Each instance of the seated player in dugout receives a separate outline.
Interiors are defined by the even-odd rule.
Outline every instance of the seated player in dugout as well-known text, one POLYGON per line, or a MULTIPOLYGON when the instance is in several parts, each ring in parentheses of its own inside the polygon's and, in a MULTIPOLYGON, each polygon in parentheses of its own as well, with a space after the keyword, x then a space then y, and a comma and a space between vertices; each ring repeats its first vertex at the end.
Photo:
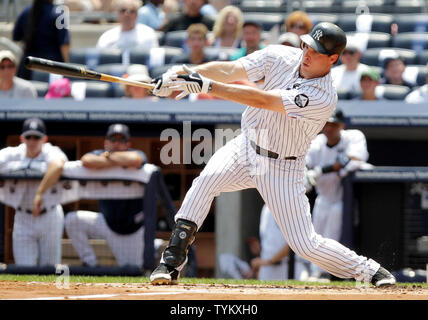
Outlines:
MULTIPOLYGON (((66 232, 79 256, 85 266, 96 267, 98 263, 95 253, 89 242, 89 239, 106 239, 119 266, 130 265, 142 268, 143 262, 144 240, 144 226, 143 203, 140 197, 136 199, 104 199, 98 201, 100 213, 96 212, 80 210, 66 214, 65 223, 66 232)), ((116 167, 141 168, 146 161, 146 156, 142 151, 131 148, 130 140, 131 136, 128 126, 119 123, 109 126, 104 143, 104 150, 95 150, 84 155, 81 159, 83 165, 87 168, 96 170, 116 167)))
POLYGON ((338 60, 346 45, 346 33, 337 26, 327 21, 316 24, 310 33, 300 36, 302 43, 301 49, 280 45, 271 45, 233 61, 215 61, 196 66, 192 69, 185 66, 172 72, 167 72, 158 79, 154 94, 160 96, 168 96, 177 91, 176 99, 181 99, 192 93, 210 93, 219 98, 247 105, 241 120, 242 133, 228 142, 212 156, 200 174, 193 182, 175 218, 176 223, 167 247, 163 252, 159 266, 152 273, 150 279, 153 284, 158 285, 178 283, 180 272, 186 263, 188 246, 194 241, 196 233, 203 223, 215 197, 221 193, 256 188, 271 211, 291 249, 298 255, 322 267, 331 274, 340 278, 352 278, 358 281, 370 282, 377 287, 390 286, 396 283, 394 276, 374 260, 358 254, 334 240, 316 233, 312 224, 309 201, 305 194, 303 179, 306 155, 312 141, 322 129, 336 107, 338 97, 330 72, 331 68, 338 60), (238 80, 258 81, 264 78, 264 83, 258 87, 242 86, 226 83, 238 80))

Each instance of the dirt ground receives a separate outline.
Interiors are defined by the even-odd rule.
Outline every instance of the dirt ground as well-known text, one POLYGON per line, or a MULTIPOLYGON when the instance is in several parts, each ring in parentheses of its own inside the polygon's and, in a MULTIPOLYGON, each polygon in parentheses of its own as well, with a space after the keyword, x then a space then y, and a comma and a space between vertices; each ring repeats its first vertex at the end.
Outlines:
POLYGON ((417 285, 408 288, 398 287, 382 289, 371 287, 329 287, 328 285, 315 287, 307 285, 298 286, 248 285, 215 285, 192 284, 168 286, 154 286, 148 283, 71 283, 39 282, 5 281, 0 281, 0 300, 132 300, 428 300, 428 288, 423 288, 417 285))

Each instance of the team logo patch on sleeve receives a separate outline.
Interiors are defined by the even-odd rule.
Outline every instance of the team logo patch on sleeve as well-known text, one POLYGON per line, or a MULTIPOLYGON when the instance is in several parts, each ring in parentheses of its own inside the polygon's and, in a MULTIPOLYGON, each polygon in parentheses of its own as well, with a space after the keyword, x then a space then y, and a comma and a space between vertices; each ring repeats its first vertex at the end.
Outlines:
POLYGON ((304 94, 299 94, 295 97, 294 101, 297 106, 301 108, 303 108, 307 106, 309 102, 309 98, 304 94))

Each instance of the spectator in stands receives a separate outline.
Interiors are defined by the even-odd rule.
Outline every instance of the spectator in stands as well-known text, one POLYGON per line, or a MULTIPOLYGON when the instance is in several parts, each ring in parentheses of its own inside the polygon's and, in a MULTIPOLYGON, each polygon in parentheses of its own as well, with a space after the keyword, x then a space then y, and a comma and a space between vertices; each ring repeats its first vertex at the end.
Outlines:
POLYGON ((204 51, 204 49, 207 45, 207 39, 208 29, 204 24, 198 23, 190 25, 187 31, 187 38, 186 43, 189 49, 189 53, 184 53, 171 59, 171 64, 191 64, 195 65, 211 61, 218 60, 218 55, 207 55, 204 51))
POLYGON ((375 69, 371 67, 369 67, 369 68, 361 73, 360 80, 361 92, 359 96, 357 96, 358 99, 363 100, 378 100, 380 99, 376 93, 376 88, 380 83, 380 73, 375 69))
POLYGON ((204 3, 200 10, 202 15, 209 17, 215 20, 216 17, 218 13, 217 9, 211 4, 209 0, 204 0, 204 3))
POLYGON ((31 266, 52 266, 61 263, 61 240, 63 235, 64 219, 64 213, 58 197, 50 197, 51 191, 56 188, 51 189, 58 181, 61 176, 67 157, 60 148, 49 143, 46 128, 44 121, 38 118, 29 118, 24 121, 19 146, 3 148, 0 152, 0 165, 2 169, 10 163, 17 163, 22 168, 31 168, 37 172, 37 168, 46 168, 43 175, 41 180, 34 179, 15 181, 11 196, 17 199, 15 210, 12 238, 14 261, 16 265, 31 266))
MULTIPOLYGON (((127 72, 122 77, 130 80, 144 82, 149 84, 152 80, 147 69, 146 65, 132 65, 128 67, 127 72)), ((125 97, 129 98, 138 99, 142 99, 149 98, 153 100, 157 101, 159 98, 151 94, 151 90, 141 87, 129 85, 124 86, 125 97)))
POLYGON ((410 83, 403 79, 403 74, 405 70, 406 66, 404 60, 398 56, 390 57, 385 59, 383 66, 384 72, 384 77, 381 82, 385 84, 392 84, 397 85, 406 86, 412 89, 414 85, 410 83))
POLYGON ((159 29, 162 25, 165 19, 165 13, 162 9, 162 6, 165 0, 145 0, 142 7, 138 9, 138 13, 137 22, 148 26, 155 30, 159 29))
POLYGON ((53 5, 53 0, 33 0, 32 4, 25 7, 18 17, 14 26, 13 33, 13 41, 23 41, 23 54, 22 59, 19 65, 18 76, 24 79, 31 80, 32 74, 31 70, 26 69, 22 61, 26 56, 34 56, 49 59, 56 61, 65 62, 69 61, 70 41, 70 37, 68 29, 62 16, 63 12, 57 10, 57 6, 53 5))
POLYGON ((294 33, 290 32, 286 32, 286 33, 281 34, 279 38, 278 39, 278 44, 300 48, 300 39, 298 35, 294 33))
POLYGON ((62 98, 71 97, 71 84, 69 79, 65 78, 61 78, 56 80, 49 84, 49 88, 48 91, 45 96, 45 99, 57 99, 62 98))
POLYGON ((360 49, 356 43, 348 40, 347 44, 340 58, 342 64, 338 66, 333 67, 331 71, 332 76, 334 84, 338 91, 345 91, 350 93, 351 97, 360 94, 361 90, 360 82, 361 74, 364 71, 368 69, 368 66, 360 62, 361 54, 360 49))
POLYGON ((408 103, 424 103, 428 102, 428 63, 426 66, 427 73, 426 78, 426 84, 420 87, 415 89, 411 92, 405 97, 405 102, 408 103))
POLYGON ((200 10, 204 3, 204 0, 184 0, 184 6, 183 11, 178 13, 174 16, 163 26, 158 30, 165 32, 175 31, 182 30, 186 30, 191 24, 200 23, 204 24, 211 32, 215 21, 211 18, 203 15, 200 10))
POLYGON ((262 48, 266 46, 261 42, 262 36, 262 28, 259 22, 253 21, 246 21, 243 26, 243 34, 242 39, 243 37, 244 46, 238 50, 238 52, 230 56, 230 60, 236 60, 262 48))
POLYGON ((241 44, 241 39, 244 20, 242 11, 238 7, 234 6, 225 6, 219 13, 215 21, 213 28, 212 37, 209 41, 209 46, 220 47, 226 47, 239 48, 241 44))
POLYGON ((137 12, 141 4, 141 0, 118 0, 117 4, 118 20, 120 25, 104 32, 100 37, 97 44, 97 48, 118 48, 122 50, 129 50, 138 47, 147 49, 159 46, 158 39, 154 29, 148 26, 137 22, 137 12))
MULTIPOLYGON (((131 265, 141 267, 143 263, 144 235, 144 225, 143 202, 141 198, 135 199, 99 200, 98 204, 101 213, 82 210, 66 213, 65 226, 67 234, 84 265, 89 266, 97 266, 98 262, 94 251, 90 244, 88 239, 105 239, 110 247, 119 266, 131 265)), ((117 167, 140 168, 146 161, 146 156, 141 150, 131 149, 130 138, 130 131, 128 126, 119 123, 110 125, 107 131, 103 150, 95 150, 84 155, 81 159, 83 166, 89 169, 98 170, 117 167)))
POLYGON ((162 29, 164 25, 166 25, 171 18, 180 11, 180 7, 178 1, 179 0, 164 0, 164 2, 162 6, 162 11, 165 15, 165 18, 163 22, 162 26, 159 27, 158 30, 162 29))
POLYGON ((26 80, 16 77, 17 67, 17 61, 15 55, 11 51, 7 50, 2 50, 0 53, 0 98, 37 98, 37 93, 36 89, 32 83, 26 80))
POLYGON ((291 13, 287 16, 287 17, 284 24, 285 26, 285 31, 295 33, 300 36, 301 35, 309 33, 312 28, 312 23, 307 13, 306 13, 302 11, 295 11, 291 13))

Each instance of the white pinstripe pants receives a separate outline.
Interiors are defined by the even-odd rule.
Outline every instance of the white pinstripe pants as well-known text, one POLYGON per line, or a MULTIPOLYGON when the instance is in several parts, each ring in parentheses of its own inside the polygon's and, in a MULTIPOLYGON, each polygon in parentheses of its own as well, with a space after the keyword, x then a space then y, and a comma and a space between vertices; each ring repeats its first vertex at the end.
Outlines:
POLYGON ((143 263, 144 240, 144 226, 130 234, 119 234, 110 229, 102 213, 82 210, 67 213, 65 217, 65 227, 67 234, 71 240, 74 248, 83 262, 90 266, 96 266, 98 263, 96 255, 94 250, 89 242, 89 239, 105 239, 110 247, 113 254, 119 266, 131 265, 141 267, 143 263))
POLYGON ((63 235, 64 221, 64 215, 62 205, 57 205, 47 212, 35 218, 32 214, 21 212, 17 210, 14 219, 14 223, 12 236, 13 242, 13 253, 15 264, 26 266, 36 266, 55 265, 61 263, 62 246, 61 241, 63 235))
POLYGON ((287 242, 296 254, 316 264, 337 277, 342 278, 353 278, 359 281, 370 281, 380 266, 377 262, 359 255, 335 241, 316 234, 311 219, 309 202, 305 194, 303 179, 305 162, 303 157, 296 160, 277 160, 256 154, 246 137, 241 134, 216 152, 209 161, 199 177, 194 180, 175 219, 181 218, 195 222, 200 228, 207 215, 213 200, 222 192, 230 192, 250 188, 257 188, 262 197, 271 211, 287 242))

